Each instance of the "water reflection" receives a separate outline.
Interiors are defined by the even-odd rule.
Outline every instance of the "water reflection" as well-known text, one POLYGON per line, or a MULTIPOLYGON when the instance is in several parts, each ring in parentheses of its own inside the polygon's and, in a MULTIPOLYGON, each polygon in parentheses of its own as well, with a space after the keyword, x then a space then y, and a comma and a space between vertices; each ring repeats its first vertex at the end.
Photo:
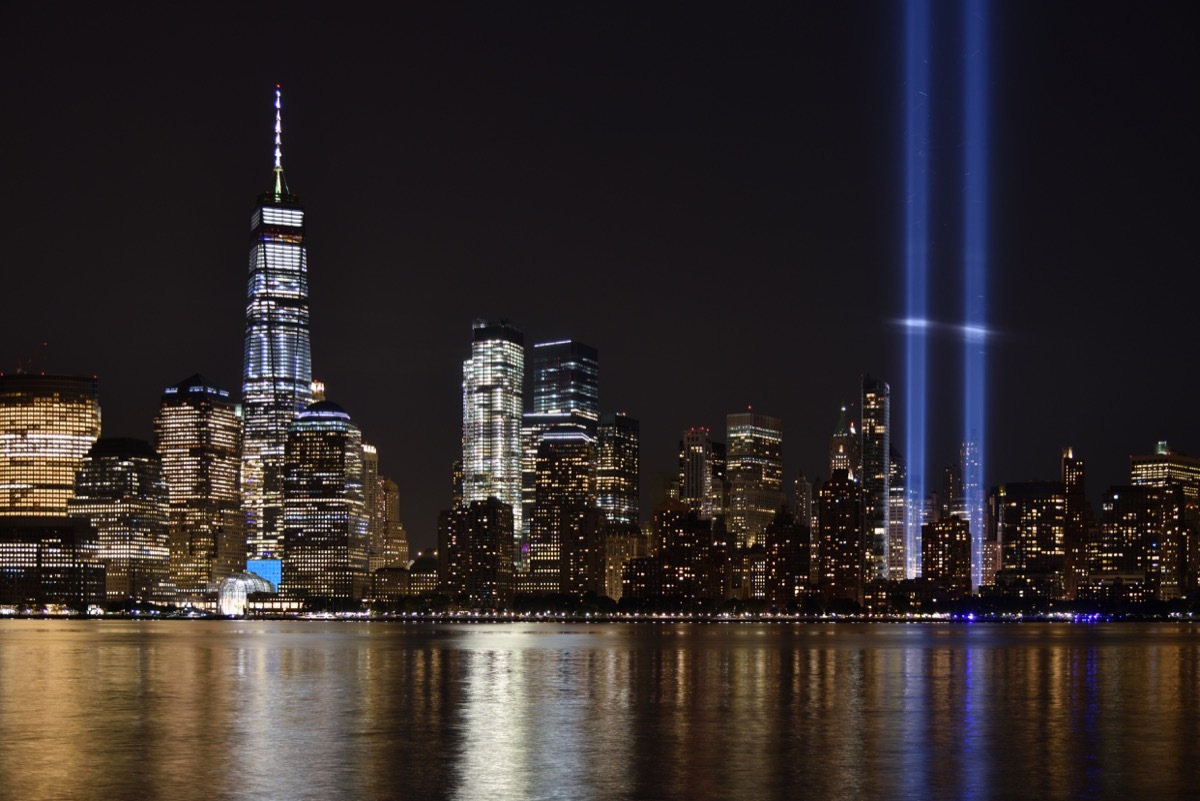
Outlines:
POLYGON ((1200 641, 1189 625, 1040 626, 578 625, 405 626, 396 624, 0 621, 0 798, 345 799, 545 799, 868 798, 927 799, 1189 797, 1200 750, 1200 641))

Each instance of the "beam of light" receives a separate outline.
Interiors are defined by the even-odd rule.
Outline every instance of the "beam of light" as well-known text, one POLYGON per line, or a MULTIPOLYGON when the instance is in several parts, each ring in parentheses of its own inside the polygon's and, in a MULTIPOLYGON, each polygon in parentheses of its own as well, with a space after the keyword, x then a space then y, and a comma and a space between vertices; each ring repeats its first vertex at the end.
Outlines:
POLYGON ((963 117, 965 192, 963 207, 963 293, 964 315, 963 382, 963 485, 971 536, 972 570, 972 588, 975 592, 981 583, 984 534, 984 470, 986 451, 986 301, 988 168, 988 113, 987 0, 966 0, 963 18, 964 50, 963 117))
POLYGON ((905 50, 905 158, 906 171, 905 264, 906 331, 905 342, 905 445, 908 468, 906 538, 906 574, 911 579, 920 574, 920 528, 925 497, 926 435, 926 375, 928 315, 928 170, 929 98, 930 12, 928 0, 910 0, 906 3, 905 50))

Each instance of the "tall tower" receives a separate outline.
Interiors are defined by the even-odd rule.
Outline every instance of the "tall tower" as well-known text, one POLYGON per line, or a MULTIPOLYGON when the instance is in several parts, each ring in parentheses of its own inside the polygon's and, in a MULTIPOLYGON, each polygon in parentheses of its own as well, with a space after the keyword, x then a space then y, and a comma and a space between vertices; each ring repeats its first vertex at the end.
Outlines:
POLYGON ((463 479, 462 502, 466 504, 494 497, 513 508, 514 532, 521 532, 521 425, 525 355, 523 333, 507 321, 474 320, 471 357, 463 362, 463 479))
POLYGON ((256 560, 278 560, 282 549, 283 463, 288 430, 297 413, 312 402, 312 380, 304 212, 298 198, 291 194, 284 177, 281 159, 281 92, 277 85, 275 95, 274 181, 272 190, 261 195, 251 218, 251 233, 243 390, 244 429, 241 476, 242 496, 246 522, 248 559, 256 560))
POLYGON ((730 485, 730 503, 728 529, 738 547, 749 547, 755 544, 763 530, 773 521, 784 501, 783 481, 782 424, 780 419, 751 412, 731 414, 727 415, 727 474, 730 485))
POLYGON ((168 492, 168 515, 171 579, 180 594, 202 594, 228 576, 244 570, 246 547, 238 484, 241 443, 241 423, 230 395, 197 374, 164 391, 154 423, 154 440, 168 492))
POLYGON ((866 566, 865 581, 889 578, 890 469, 890 389, 888 384, 865 375, 862 380, 861 468, 859 477, 862 485, 863 514, 865 530, 866 566))
POLYGON ((640 519, 640 429, 639 421, 623 413, 606 413, 601 415, 598 424, 597 447, 597 502, 608 523, 637 526, 640 519))
POLYGON ((536 501, 530 526, 528 575, 525 586, 528 591, 538 593, 573 593, 581 595, 589 588, 598 593, 604 592, 603 548, 596 497, 596 447, 594 441, 583 432, 570 427, 556 428, 543 435, 536 454, 536 501))
POLYGON ((850 480, 859 480, 860 460, 859 450, 860 444, 853 421, 849 418, 847 408, 843 405, 840 410, 839 419, 834 433, 830 441, 829 466, 831 474, 839 470, 846 470, 850 480))
POLYGON ((598 390, 598 352, 594 347, 570 339, 534 344, 530 350, 532 409, 522 415, 521 441, 522 453, 522 513, 518 518, 525 528, 519 532, 527 541, 533 508, 536 478, 536 458, 543 434, 554 428, 561 429, 568 427, 582 431, 595 440, 599 415, 598 390))
POLYGON ((693 427, 683 432, 683 438, 680 443, 679 468, 679 500, 697 513, 700 519, 711 519, 714 515, 713 504, 714 500, 713 483, 713 444, 708 427, 693 427))

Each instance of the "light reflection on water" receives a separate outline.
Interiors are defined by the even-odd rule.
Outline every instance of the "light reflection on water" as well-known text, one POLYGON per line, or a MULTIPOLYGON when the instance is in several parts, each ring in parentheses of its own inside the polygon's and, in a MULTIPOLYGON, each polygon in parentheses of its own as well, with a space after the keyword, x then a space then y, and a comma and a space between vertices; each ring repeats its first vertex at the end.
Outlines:
POLYGON ((1184 624, 1057 625, 507 624, 473 626, 287 622, 80 622, 0 621, 0 799, 168 798, 173 799, 643 799, 894 798, 901 799, 1192 798, 1200 755, 1200 629, 1184 624))

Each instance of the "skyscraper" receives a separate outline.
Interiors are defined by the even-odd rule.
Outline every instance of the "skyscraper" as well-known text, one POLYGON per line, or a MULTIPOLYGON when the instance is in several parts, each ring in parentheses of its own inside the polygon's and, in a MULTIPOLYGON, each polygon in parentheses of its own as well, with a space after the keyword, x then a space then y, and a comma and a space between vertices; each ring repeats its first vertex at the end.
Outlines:
POLYGON ((963 483, 963 495, 964 515, 969 523, 971 538, 971 585, 973 591, 977 591, 982 579, 984 528, 984 510, 985 506, 981 454, 979 443, 973 440, 963 441, 961 448, 961 472, 963 483))
POLYGON ((536 344, 530 348, 532 407, 522 415, 521 439, 522 455, 522 512, 520 519, 525 528, 520 533, 527 538, 533 507, 536 477, 535 460, 542 436, 552 428, 562 431, 569 427, 580 430, 595 440, 599 413, 598 390, 598 351, 593 347, 570 339, 536 344))
POLYGON ((604 576, 604 555, 595 490, 596 449, 594 441, 585 433, 571 427, 551 429, 542 436, 536 459, 535 502, 529 537, 529 572, 522 589, 538 593, 581 593, 589 588, 603 594, 604 576))
POLYGON ((340 406, 326 400, 307 407, 292 423, 286 446, 284 485, 284 527, 281 593, 293 599, 320 599, 335 606, 352 605, 364 597, 368 586, 368 537, 363 488, 363 448, 360 430, 340 406))
POLYGON ((858 472, 861 466, 861 462, 859 450, 860 444, 854 424, 849 417, 847 408, 843 405, 840 410, 839 419, 833 435, 830 441, 829 464, 831 475, 838 470, 846 470, 849 478, 853 480, 859 480, 858 472))
POLYGON ((101 421, 96 378, 90 377, 52 376, 18 374, 0 376, 0 516, 66 516, 68 499, 72 497, 75 477, 84 457, 100 434, 101 421))
POLYGON ((604 513, 607 523, 617 525, 638 525, 640 516, 640 438, 639 421, 623 413, 605 413, 600 416, 597 431, 597 504, 604 513))
POLYGON ((997 531, 996 538, 1001 550, 1001 569, 996 575, 996 583, 1007 591, 1024 595, 1057 598, 1065 597, 1065 545, 1066 503, 1063 485, 1058 482, 1020 482, 1000 485, 993 490, 995 497, 991 505, 995 510, 997 531))
POLYGON ((169 582, 170 554, 167 524, 168 490, 162 475, 160 459, 148 443, 141 440, 118 438, 100 438, 90 449, 82 462, 76 478, 74 497, 67 503, 70 516, 85 519, 96 531, 100 560, 106 568, 106 596, 109 601, 173 601, 174 591, 169 582))
POLYGON ((154 441, 168 490, 168 518, 171 580, 180 594, 202 594, 226 577, 242 570, 246 559, 246 544, 239 492, 239 466, 241 451, 241 421, 230 395, 197 374, 164 391, 154 423, 154 441))
MULTIPOLYGON (((521 459, 521 432, 524 371, 524 338, 522 332, 507 321, 474 320, 471 357, 463 363, 463 481, 462 500, 465 504, 494 497, 513 508, 514 532, 521 532, 521 459)), ((521 542, 515 542, 514 556, 517 560, 521 542)))
POLYGON ((838 469, 821 487, 818 494, 820 580, 822 593, 827 600, 851 600, 860 604, 863 599, 863 578, 864 552, 862 530, 862 507, 860 487, 846 469, 838 469))
POLYGON ((888 531, 889 541, 888 556, 889 578, 897 581, 909 578, 915 578, 919 573, 919 560, 916 555, 911 554, 908 538, 908 509, 907 466, 905 460, 895 447, 890 447, 889 464, 889 510, 888 531))
POLYGON ((693 427, 683 432, 683 438, 680 443, 679 468, 679 500, 692 510, 696 512, 701 519, 710 519, 714 516, 713 511, 714 496, 713 443, 709 429, 705 427, 693 427))
POLYGON ((729 533, 739 548, 745 548, 753 545, 767 525, 773 521, 784 501, 783 483, 782 422, 777 418, 751 412, 728 414, 727 419, 727 474, 730 485, 729 533))
POLYGON ((956 517, 951 517, 925 524, 922 530, 922 576, 940 583, 950 598, 960 598, 971 593, 971 543, 968 520, 956 517))
POLYGON ((861 461, 860 480, 862 485, 863 513, 866 538, 866 581, 889 578, 890 465, 890 390, 888 384, 865 375, 862 380, 862 417, 860 457, 861 461))
POLYGON ((514 590, 512 508, 492 497, 485 501, 477 501, 442 512, 439 518, 439 571, 444 589, 451 597, 474 608, 487 609, 506 609, 511 603, 514 590))
POLYGON ((304 211, 297 197, 291 193, 284 177, 281 152, 281 92, 277 86, 275 96, 274 189, 260 195, 250 223, 251 233, 243 390, 244 429, 241 474, 243 507, 246 518, 247 556, 251 559, 278 560, 282 548, 283 462, 289 428, 297 413, 312 402, 312 381, 304 211))

